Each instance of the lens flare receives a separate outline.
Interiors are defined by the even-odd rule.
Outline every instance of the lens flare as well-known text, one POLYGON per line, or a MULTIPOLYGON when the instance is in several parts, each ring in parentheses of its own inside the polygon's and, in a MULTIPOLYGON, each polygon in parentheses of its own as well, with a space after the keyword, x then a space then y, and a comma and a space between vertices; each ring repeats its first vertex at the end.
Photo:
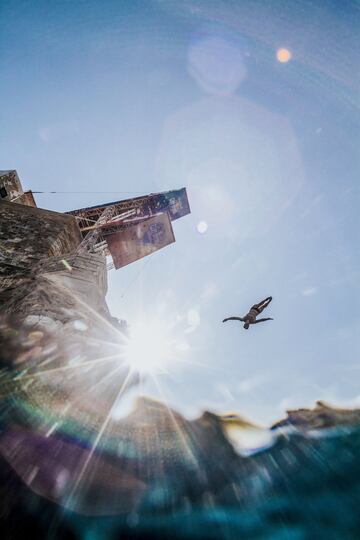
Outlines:
POLYGON ((277 60, 281 63, 286 63, 291 60, 292 56, 292 52, 285 48, 279 48, 276 53, 277 60))
POLYGON ((208 225, 206 221, 200 221, 197 226, 197 230, 200 234, 204 234, 206 233, 208 229, 208 225))
POLYGON ((128 338, 124 348, 124 357, 126 362, 132 370, 146 374, 154 374, 167 371, 168 366, 174 356, 174 350, 177 348, 176 343, 171 337, 168 329, 159 322, 149 321, 138 323, 130 328, 128 338))

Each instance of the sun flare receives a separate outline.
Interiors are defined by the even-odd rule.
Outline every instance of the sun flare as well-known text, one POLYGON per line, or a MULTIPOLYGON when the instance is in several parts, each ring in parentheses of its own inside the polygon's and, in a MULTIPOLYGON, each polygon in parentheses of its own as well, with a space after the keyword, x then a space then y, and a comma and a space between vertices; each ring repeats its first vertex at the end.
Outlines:
POLYGON ((167 372, 169 365, 174 362, 176 349, 179 349, 179 344, 177 340, 172 337, 168 328, 159 322, 153 321, 139 322, 130 327, 128 337, 124 347, 124 359, 131 369, 140 373, 155 375, 162 372, 167 372))

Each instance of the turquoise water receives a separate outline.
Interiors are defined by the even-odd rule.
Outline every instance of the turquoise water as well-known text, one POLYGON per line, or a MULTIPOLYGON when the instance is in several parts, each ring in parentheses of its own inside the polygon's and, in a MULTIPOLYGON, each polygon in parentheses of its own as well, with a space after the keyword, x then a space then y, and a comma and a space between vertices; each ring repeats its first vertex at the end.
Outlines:
MULTIPOLYGON (((79 450, 86 451, 85 443, 60 433, 42 438, 19 428, 10 432, 8 423, 4 421, 1 439, 2 456, 8 440, 17 440, 13 447, 14 461, 1 459, 1 501, 3 538, 23 538, 24 530, 35 529, 37 538, 51 539, 74 538, 84 540, 106 540, 130 538, 187 539, 267 539, 271 540, 334 539, 359 539, 360 535, 360 429, 356 427, 339 427, 307 434, 280 432, 272 447, 247 457, 235 456, 229 457, 228 450, 218 442, 205 454, 198 444, 196 469, 182 455, 182 451, 171 455, 164 454, 164 449, 153 449, 151 455, 139 452, 135 461, 102 449, 98 452, 86 473, 86 484, 72 496, 82 499, 82 512, 71 511, 62 504, 39 494, 39 485, 44 490, 52 475, 52 469, 46 469, 46 463, 50 456, 58 454, 55 462, 70 463, 79 450), (28 452, 31 447, 36 448, 36 455, 40 457, 43 483, 21 482, 12 465, 19 471, 17 457, 26 447, 28 452), (125 489, 117 490, 101 464, 102 458, 111 463, 130 479, 125 489), (131 507, 127 503, 136 499, 132 483, 134 476, 146 484, 146 489, 131 507), (118 511, 113 511, 114 498, 118 499, 118 511), (98 509, 104 504, 113 515, 98 509), (161 470, 157 467, 160 461, 163 465, 161 470)), ((26 458, 31 462, 31 452, 26 458)), ((185 425, 184 432, 190 433, 185 425)))

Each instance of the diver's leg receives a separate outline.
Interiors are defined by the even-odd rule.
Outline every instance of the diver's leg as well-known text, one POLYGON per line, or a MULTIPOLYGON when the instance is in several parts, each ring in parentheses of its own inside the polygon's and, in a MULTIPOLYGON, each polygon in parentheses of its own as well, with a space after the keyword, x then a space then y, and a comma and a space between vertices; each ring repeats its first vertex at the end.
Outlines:
POLYGON ((254 306, 255 309, 260 313, 267 307, 272 300, 272 296, 268 297, 254 306))

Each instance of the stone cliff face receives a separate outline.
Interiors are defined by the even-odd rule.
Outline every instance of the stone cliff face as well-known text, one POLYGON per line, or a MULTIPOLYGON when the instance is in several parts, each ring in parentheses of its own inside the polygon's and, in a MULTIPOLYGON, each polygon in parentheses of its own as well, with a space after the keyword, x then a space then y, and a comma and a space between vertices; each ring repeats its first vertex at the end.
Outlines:
MULTIPOLYGON (((123 368, 118 352, 119 343, 125 339, 117 322, 110 314, 106 303, 107 281, 106 261, 104 255, 79 251, 82 238, 75 217, 5 201, 0 201, 0 300, 1 310, 0 333, 0 372, 3 377, 0 396, 17 396, 20 401, 43 415, 51 417, 63 410, 67 403, 82 411, 84 420, 88 417, 94 425, 100 425, 127 373, 123 368), (117 370, 117 378, 112 388, 106 387, 109 371, 117 370), (104 379, 106 384, 96 384, 104 379), (99 358, 109 359, 100 363, 99 358)), ((133 384, 131 377, 127 384, 133 384)))
POLYGON ((110 318, 105 299, 107 288, 106 260, 100 255, 76 252, 82 240, 81 233, 73 216, 13 203, 2 200, 0 204, 0 302, 3 313, 15 313, 22 319, 32 316, 51 318, 55 322, 64 322, 70 319, 79 317, 79 313, 75 313, 82 301, 90 308, 106 317, 110 318))

